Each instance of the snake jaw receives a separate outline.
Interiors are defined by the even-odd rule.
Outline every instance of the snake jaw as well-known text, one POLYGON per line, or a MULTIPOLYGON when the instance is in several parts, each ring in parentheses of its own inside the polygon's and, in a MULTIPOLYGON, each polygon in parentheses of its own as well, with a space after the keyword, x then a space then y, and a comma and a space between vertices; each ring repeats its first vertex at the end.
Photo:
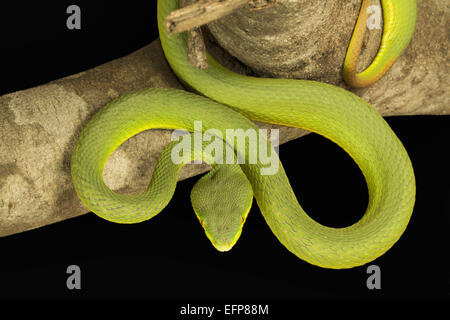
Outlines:
MULTIPOLYGON (((232 221, 225 221, 219 224, 215 218, 212 223, 208 223, 200 217, 196 210, 194 210, 200 223, 204 230, 207 237, 211 243, 218 251, 222 252, 226 252, 231 250, 237 242, 240 237, 242 233, 243 226, 245 222, 251 207, 251 204, 246 211, 241 213, 240 222, 238 226, 232 221)), ((233 212, 230 216, 234 216, 233 212)))
POLYGON ((207 237, 215 248, 219 251, 221 252, 225 252, 231 250, 234 245, 237 241, 241 233, 242 229, 238 232, 238 236, 233 238, 231 241, 226 237, 221 236, 220 228, 216 228, 215 232, 209 232, 209 228, 205 222, 201 217, 197 215, 199 221, 204 230, 207 237))
POLYGON ((217 228, 215 228, 214 233, 209 232, 206 224, 202 224, 205 230, 206 235, 216 249, 221 252, 226 252, 231 250, 237 242, 242 232, 243 225, 241 225, 237 232, 228 231, 224 231, 217 228))

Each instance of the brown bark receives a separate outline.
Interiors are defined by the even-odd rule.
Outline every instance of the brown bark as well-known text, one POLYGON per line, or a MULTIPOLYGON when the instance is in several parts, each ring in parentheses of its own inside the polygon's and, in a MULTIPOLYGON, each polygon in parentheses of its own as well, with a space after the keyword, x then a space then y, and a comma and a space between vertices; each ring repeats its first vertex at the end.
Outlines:
MULTIPOLYGON (((159 41, 156 40, 147 46, 127 56, 78 74, 51 82, 37 87, 8 94, 0 97, 0 236, 21 232, 89 212, 77 198, 71 182, 69 162, 73 145, 80 130, 92 114, 109 101, 121 95, 145 87, 165 87, 182 88, 164 59, 159 41)), ((251 68, 254 73, 267 76, 308 78, 344 86, 340 75, 346 48, 357 14, 359 1, 353 0, 343 7, 341 1, 329 1, 327 6, 320 6, 318 1, 289 1, 279 0, 273 6, 258 10, 243 8, 228 16, 209 25, 209 29, 223 46, 251 68), (274 30, 267 22, 278 23, 279 31, 274 30), (288 25, 294 23, 288 32, 288 25)), ((419 1, 419 17, 416 33, 410 46, 385 77, 371 87, 353 91, 367 100, 384 115, 450 114, 449 98, 447 94, 449 81, 448 36, 443 29, 450 21, 448 1, 419 1)), ((147 185, 158 154, 170 139, 170 130, 153 130, 138 134, 116 150, 107 162, 104 173, 105 181, 112 189, 125 193, 139 193, 147 185)), ((227 67, 242 73, 250 73, 249 69, 210 42, 208 49, 227 67)), ((363 62, 367 62, 376 49, 377 32, 369 32, 363 62)), ((285 142, 305 134, 302 130, 282 127, 280 131, 280 143, 285 142)), ((180 180, 207 170, 207 166, 189 165, 182 170, 180 180)))
MULTIPOLYGON (((189 63, 195 67, 201 69, 206 69, 208 65, 206 53, 206 49, 202 32, 200 27, 193 27, 186 32, 188 32, 187 43, 187 54, 189 63)), ((191 4, 196 2, 196 0, 180 0, 180 6, 184 7, 191 4)))
POLYGON ((166 17, 164 24, 169 34, 186 31, 220 18, 245 5, 249 0, 199 0, 197 1, 191 1, 194 3, 187 3, 188 5, 172 12, 166 17))

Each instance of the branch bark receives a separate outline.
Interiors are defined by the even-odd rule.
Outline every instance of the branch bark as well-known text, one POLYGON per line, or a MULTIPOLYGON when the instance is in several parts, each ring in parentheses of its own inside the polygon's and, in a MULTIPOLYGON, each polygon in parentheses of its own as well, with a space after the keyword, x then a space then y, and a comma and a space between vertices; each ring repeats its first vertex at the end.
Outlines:
POLYGON ((172 12, 167 16, 164 23, 169 35, 175 33, 186 31, 205 24, 229 14, 238 8, 243 6, 250 0, 200 0, 172 12))
MULTIPOLYGON (((75 140, 82 127, 95 112, 109 101, 121 95, 145 87, 163 87, 182 88, 166 62, 159 41, 156 40, 147 46, 127 56, 75 75, 54 81, 41 86, 0 96, 0 236, 21 232, 80 215, 88 212, 76 195, 71 182, 70 171, 70 157, 75 140)), ((333 17, 333 10, 343 7, 340 0, 328 1, 329 5, 316 12, 311 1, 292 1, 279 0, 273 7, 259 10, 241 9, 223 19, 240 19, 239 24, 248 31, 253 43, 265 40, 244 55, 232 47, 228 50, 250 66, 251 70, 229 55, 211 41, 207 49, 226 67, 241 73, 315 79, 343 86, 340 76, 345 51, 357 13, 359 1, 355 0, 345 7, 351 14, 335 20, 334 30, 339 30, 346 36, 330 35, 329 23, 320 27, 321 16, 333 17), (279 43, 289 43, 284 35, 286 31, 282 27, 292 14, 290 7, 294 2, 305 6, 303 10, 298 9, 297 13, 304 24, 310 23, 312 27, 292 26, 291 33, 296 55, 300 56, 296 63, 292 64, 292 55, 275 53, 287 49, 279 43), (280 33, 262 31, 261 26, 249 27, 258 13, 260 22, 269 20, 279 25, 280 33), (269 54, 277 61, 256 60, 269 54), (313 46, 308 42, 314 33, 317 44, 313 46), (339 37, 339 41, 330 43, 330 37, 339 37)), ((409 48, 384 78, 370 88, 354 90, 358 94, 370 102, 383 116, 430 114, 450 115, 449 82, 448 40, 440 28, 450 23, 449 7, 446 1, 419 1, 419 16, 416 34, 409 48)), ((148 183, 159 153, 170 139, 170 130, 152 130, 138 134, 119 147, 107 161, 104 173, 105 183, 114 190, 123 193, 134 194, 143 191, 148 183)), ((225 21, 221 19, 208 26, 218 41, 228 47, 224 38, 232 39, 237 29, 227 29, 225 21), (222 24, 223 31, 212 30, 222 24)), ((280 144, 306 134, 304 130, 280 127, 280 144)), ((180 180, 208 170, 206 165, 188 165, 181 171, 180 180)), ((233 42, 243 48, 248 44, 241 39, 233 42)), ((376 33, 372 32, 366 42, 376 41, 376 33)), ((271 129, 272 125, 258 124, 271 129)), ((368 44, 366 51, 372 50, 368 44)))
MULTIPOLYGON (((188 31, 187 46, 187 50, 188 60, 190 64, 197 68, 202 69, 206 69, 208 65, 207 60, 206 53, 206 49, 201 29, 200 27, 194 27, 188 31)), ((196 2, 196 0, 180 0, 181 8, 196 2)))

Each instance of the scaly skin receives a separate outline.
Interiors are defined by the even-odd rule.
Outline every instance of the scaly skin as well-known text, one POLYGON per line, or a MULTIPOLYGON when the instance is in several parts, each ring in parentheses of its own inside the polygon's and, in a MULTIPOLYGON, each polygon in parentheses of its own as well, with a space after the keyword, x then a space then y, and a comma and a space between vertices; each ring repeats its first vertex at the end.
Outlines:
POLYGON ((389 69, 395 61, 403 52, 410 42, 414 32, 417 16, 417 5, 416 0, 381 0, 383 11, 383 34, 380 46, 376 56, 370 65, 363 71, 357 74, 357 65, 360 52, 367 26, 366 25, 369 16, 368 9, 371 4, 371 0, 363 0, 357 22, 348 48, 343 70, 343 77, 346 83, 351 86, 360 88, 369 86, 381 78, 389 69))
MULTIPOLYGON (((158 21, 161 43, 168 62, 180 80, 205 97, 182 91, 169 89, 146 89, 118 98, 103 108, 93 117, 82 131, 72 154, 72 178, 77 193, 86 206, 101 217, 115 222, 132 223, 149 219, 162 210, 171 198, 175 188, 178 172, 182 165, 172 164, 170 157, 170 148, 165 148, 159 159, 147 192, 137 196, 120 195, 107 188, 102 179, 103 166, 111 153, 125 140, 141 131, 152 128, 181 128, 194 131, 194 121, 201 120, 203 131, 213 128, 223 133, 229 128, 258 129, 249 119, 302 128, 322 135, 338 144, 354 159, 365 176, 369 193, 368 207, 361 220, 346 228, 332 228, 321 225, 309 217, 299 204, 281 164, 274 175, 261 175, 262 163, 250 163, 247 152, 241 168, 251 185, 255 199, 266 221, 277 238, 288 250, 309 263, 328 268, 349 268, 370 262, 384 253, 398 240, 409 222, 415 200, 415 180, 412 165, 404 147, 385 121, 366 101, 343 89, 315 81, 254 78, 233 73, 221 66, 209 56, 207 70, 198 70, 187 62, 185 34, 174 35, 169 38, 163 26, 163 20, 167 14, 178 7, 178 0, 159 0, 158 5, 158 21)), ((209 202, 208 194, 199 192, 196 196, 198 203, 209 202)), ((231 203, 236 200, 224 192, 223 196, 231 203)))

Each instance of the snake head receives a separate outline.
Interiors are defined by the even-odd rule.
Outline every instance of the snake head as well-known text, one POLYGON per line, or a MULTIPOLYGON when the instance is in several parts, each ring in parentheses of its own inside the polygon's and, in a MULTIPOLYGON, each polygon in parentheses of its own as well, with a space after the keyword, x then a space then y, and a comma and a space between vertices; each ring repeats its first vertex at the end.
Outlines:
POLYGON ((253 201, 253 192, 250 184, 245 175, 241 170, 239 165, 216 165, 209 173, 205 175, 196 183, 191 192, 191 201, 195 212, 204 230, 206 235, 216 249, 221 252, 228 251, 233 247, 241 235, 243 226, 253 201))

